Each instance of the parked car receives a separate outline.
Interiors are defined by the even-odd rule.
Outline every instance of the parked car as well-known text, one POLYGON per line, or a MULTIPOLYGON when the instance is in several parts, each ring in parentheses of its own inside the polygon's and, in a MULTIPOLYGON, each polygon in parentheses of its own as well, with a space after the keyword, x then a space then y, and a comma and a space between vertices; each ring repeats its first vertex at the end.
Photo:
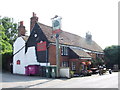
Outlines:
POLYGON ((98 68, 91 68, 92 74, 98 74, 99 71, 98 68))

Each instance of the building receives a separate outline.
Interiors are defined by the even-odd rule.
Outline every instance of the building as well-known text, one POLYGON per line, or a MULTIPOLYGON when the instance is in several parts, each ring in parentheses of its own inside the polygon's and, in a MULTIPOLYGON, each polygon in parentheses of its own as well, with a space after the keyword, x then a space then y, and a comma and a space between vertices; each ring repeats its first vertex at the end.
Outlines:
MULTIPOLYGON (((30 36, 25 36, 25 33, 23 33, 23 31, 26 32, 22 28, 22 32, 22 33, 20 32, 21 30, 19 30, 19 36, 16 40, 14 44, 14 51, 13 68, 13 73, 24 74, 25 74, 25 67, 29 66, 30 65, 34 65, 45 66, 56 65, 56 42, 55 38, 52 33, 52 27, 50 26, 48 26, 38 22, 38 18, 34 12, 32 18, 31 16, 30 25, 30 36), (19 70, 20 72, 17 71, 19 70)), ((104 57, 104 53, 102 49, 97 43, 92 40, 92 36, 90 33, 86 33, 86 38, 61 30, 63 31, 60 33, 59 40, 60 47, 59 48, 60 52, 59 53, 60 63, 60 67, 70 67, 70 70, 74 71, 76 73, 80 73, 81 70, 88 69, 91 64, 92 59, 93 60, 96 60, 96 57, 98 57, 102 59, 104 57)), ((23 27, 23 23, 20 24, 22 24, 21 26, 23 27)))

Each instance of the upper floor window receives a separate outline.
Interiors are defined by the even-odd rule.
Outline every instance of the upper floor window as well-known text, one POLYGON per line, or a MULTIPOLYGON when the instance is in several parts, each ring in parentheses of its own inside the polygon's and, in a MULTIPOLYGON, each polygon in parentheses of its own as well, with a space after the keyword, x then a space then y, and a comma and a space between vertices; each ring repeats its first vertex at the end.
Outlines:
POLYGON ((68 48, 64 46, 62 46, 61 49, 61 55, 68 55, 68 48))

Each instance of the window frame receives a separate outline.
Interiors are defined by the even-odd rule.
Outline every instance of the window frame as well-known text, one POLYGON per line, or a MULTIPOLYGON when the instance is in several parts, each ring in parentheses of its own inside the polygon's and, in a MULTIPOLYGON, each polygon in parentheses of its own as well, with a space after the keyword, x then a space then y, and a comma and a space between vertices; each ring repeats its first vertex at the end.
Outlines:
POLYGON ((71 67, 72 65, 71 69, 74 71, 76 71, 76 62, 72 62, 71 65, 72 63, 71 67))
POLYGON ((66 56, 68 56, 68 47, 62 46, 61 47, 61 55, 66 56))
POLYGON ((63 61, 62 63, 62 67, 69 67, 69 62, 67 61, 63 61))

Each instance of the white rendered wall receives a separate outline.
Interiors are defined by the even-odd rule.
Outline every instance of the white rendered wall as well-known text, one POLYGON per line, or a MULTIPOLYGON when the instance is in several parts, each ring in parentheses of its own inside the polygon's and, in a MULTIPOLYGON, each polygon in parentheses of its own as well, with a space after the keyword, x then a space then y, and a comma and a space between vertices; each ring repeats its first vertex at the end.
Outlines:
POLYGON ((18 53, 16 54, 15 53, 19 50, 24 46, 25 46, 25 41, 21 38, 23 37, 18 37, 15 42, 13 46, 14 48, 13 54, 15 54, 14 56, 13 59, 13 73, 18 74, 25 74, 25 66, 24 68, 25 61, 24 63, 25 59, 25 53, 24 55, 25 51, 25 47, 18 53), (17 63, 17 60, 20 60, 20 65, 17 65, 16 61, 17 63))
POLYGON ((28 47, 27 53, 25 55, 25 59, 26 57, 25 64, 26 62, 25 66, 32 65, 37 65, 44 66, 48 66, 46 65, 50 66, 50 63, 41 63, 37 62, 36 52, 35 51, 35 47, 33 45, 32 47, 28 47))
POLYGON ((25 61, 25 66, 32 65, 39 65, 39 63, 37 61, 36 56, 35 47, 33 46, 34 47, 29 47, 26 54, 25 55, 26 60, 25 61))
POLYGON ((37 58, 36 57, 35 47, 33 46, 32 47, 28 47, 28 49, 25 55, 25 47, 22 50, 20 50, 22 47, 25 46, 25 42, 22 37, 19 37, 16 40, 13 46, 14 48, 13 54, 15 54, 13 58, 13 72, 14 74, 25 74, 25 67, 29 65, 40 65, 40 66, 45 66, 48 65, 49 67, 50 63, 39 63, 39 62, 37 62, 37 58), (20 60, 20 65, 17 65, 17 60, 20 60), (17 54, 15 54, 17 51, 19 51, 17 54), (19 50, 20 50, 20 51, 19 50))

